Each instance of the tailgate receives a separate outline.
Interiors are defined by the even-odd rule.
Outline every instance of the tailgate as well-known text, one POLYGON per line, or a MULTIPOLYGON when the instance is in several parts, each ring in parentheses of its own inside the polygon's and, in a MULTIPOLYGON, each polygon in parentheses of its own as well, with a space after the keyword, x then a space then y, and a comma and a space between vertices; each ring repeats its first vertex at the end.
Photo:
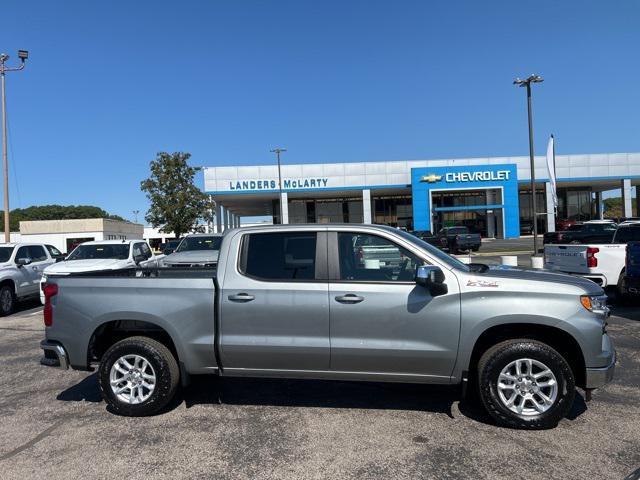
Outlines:
POLYGON ((585 274, 589 273, 589 269, 587 265, 587 245, 544 245, 544 267, 549 270, 572 273, 580 273, 585 274))

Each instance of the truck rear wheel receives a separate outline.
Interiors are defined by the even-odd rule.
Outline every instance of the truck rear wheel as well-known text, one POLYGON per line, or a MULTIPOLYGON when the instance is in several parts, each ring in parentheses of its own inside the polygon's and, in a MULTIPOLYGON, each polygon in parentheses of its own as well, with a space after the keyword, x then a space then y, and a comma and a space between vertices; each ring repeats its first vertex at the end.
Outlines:
POLYGON ((149 337, 130 337, 118 342, 108 349, 101 361, 98 374, 101 394, 111 411, 118 414, 128 416, 144 416, 151 415, 157 412, 169 403, 175 395, 179 380, 179 369, 176 359, 170 350, 163 344, 149 337))
POLYGON ((575 383, 572 371, 565 359, 551 347, 541 342, 528 339, 515 339, 502 342, 487 350, 480 359, 478 366, 479 392, 485 408, 498 424, 511 428, 532 429, 554 428, 561 419, 567 415, 572 406, 575 395, 575 383))

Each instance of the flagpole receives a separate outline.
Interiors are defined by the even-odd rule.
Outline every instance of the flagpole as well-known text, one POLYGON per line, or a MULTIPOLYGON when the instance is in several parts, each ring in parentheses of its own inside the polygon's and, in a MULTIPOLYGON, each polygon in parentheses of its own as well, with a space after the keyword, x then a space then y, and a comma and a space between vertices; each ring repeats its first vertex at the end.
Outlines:
POLYGON ((558 203, 558 199, 557 201, 558 195, 557 175, 556 166, 555 143, 555 138, 553 134, 551 134, 551 138, 553 139, 552 156, 553 154, 553 166, 555 182, 555 192, 554 192, 556 199, 556 201, 554 205, 554 215, 557 221, 558 203))

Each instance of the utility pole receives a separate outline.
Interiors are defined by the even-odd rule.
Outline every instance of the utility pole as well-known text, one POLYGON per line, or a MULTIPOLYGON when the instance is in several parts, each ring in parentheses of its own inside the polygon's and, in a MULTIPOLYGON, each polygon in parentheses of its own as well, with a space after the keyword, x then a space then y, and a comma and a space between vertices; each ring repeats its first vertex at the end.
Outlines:
POLYGON ((532 212, 533 234, 533 242, 534 256, 538 255, 538 243, 537 212, 536 198, 535 181, 535 173, 534 156, 533 133, 532 107, 531 98, 531 83, 539 83, 543 82, 543 78, 538 75, 530 75, 529 77, 523 80, 516 78, 512 83, 521 87, 526 87, 527 97, 528 118, 529 138, 529 147, 531 178, 531 204, 532 212))
POLYGON ((2 150, 4 181, 4 224, 5 242, 10 242, 10 229, 9 206, 9 191, 7 145, 6 109, 5 72, 16 71, 22 70, 25 66, 25 62, 28 57, 28 52, 25 50, 19 50, 17 54, 22 63, 17 67, 9 67, 5 66, 5 62, 9 59, 9 55, 2 53, 0 57, 1 96, 2 122, 2 140, 3 146, 2 150))
POLYGON ((279 199, 279 209, 280 225, 283 221, 282 214, 283 216, 282 193, 283 195, 282 187, 281 168, 280 153, 288 151, 283 148, 276 148, 269 151, 272 153, 276 153, 277 158, 278 172, 278 177, 279 199))
POLYGON ((133 212, 132 212, 135 216, 135 222, 137 225, 138 221, 138 218, 139 210, 133 210, 133 212))

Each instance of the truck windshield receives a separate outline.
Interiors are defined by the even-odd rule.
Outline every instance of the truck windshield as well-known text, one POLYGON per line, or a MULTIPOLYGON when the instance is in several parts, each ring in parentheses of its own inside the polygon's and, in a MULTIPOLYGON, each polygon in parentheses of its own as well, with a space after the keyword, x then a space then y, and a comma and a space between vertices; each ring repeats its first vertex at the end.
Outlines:
POLYGON ((71 253, 66 261, 94 259, 111 259, 126 260, 129 256, 129 244, 107 244, 101 245, 80 245, 71 253))
POLYGON ((181 242, 176 251, 177 252, 200 250, 219 250, 222 240, 222 236, 192 236, 190 237, 185 237, 181 242))
POLYGON ((0 247, 0 262, 5 262, 9 261, 10 258, 13 251, 14 247, 0 247))
POLYGON ((450 267, 459 270, 468 272, 470 269, 468 265, 463 263, 454 257, 451 256, 410 233, 400 230, 395 230, 395 232, 406 240, 412 243, 422 249, 428 252, 428 254, 436 258, 450 267))

